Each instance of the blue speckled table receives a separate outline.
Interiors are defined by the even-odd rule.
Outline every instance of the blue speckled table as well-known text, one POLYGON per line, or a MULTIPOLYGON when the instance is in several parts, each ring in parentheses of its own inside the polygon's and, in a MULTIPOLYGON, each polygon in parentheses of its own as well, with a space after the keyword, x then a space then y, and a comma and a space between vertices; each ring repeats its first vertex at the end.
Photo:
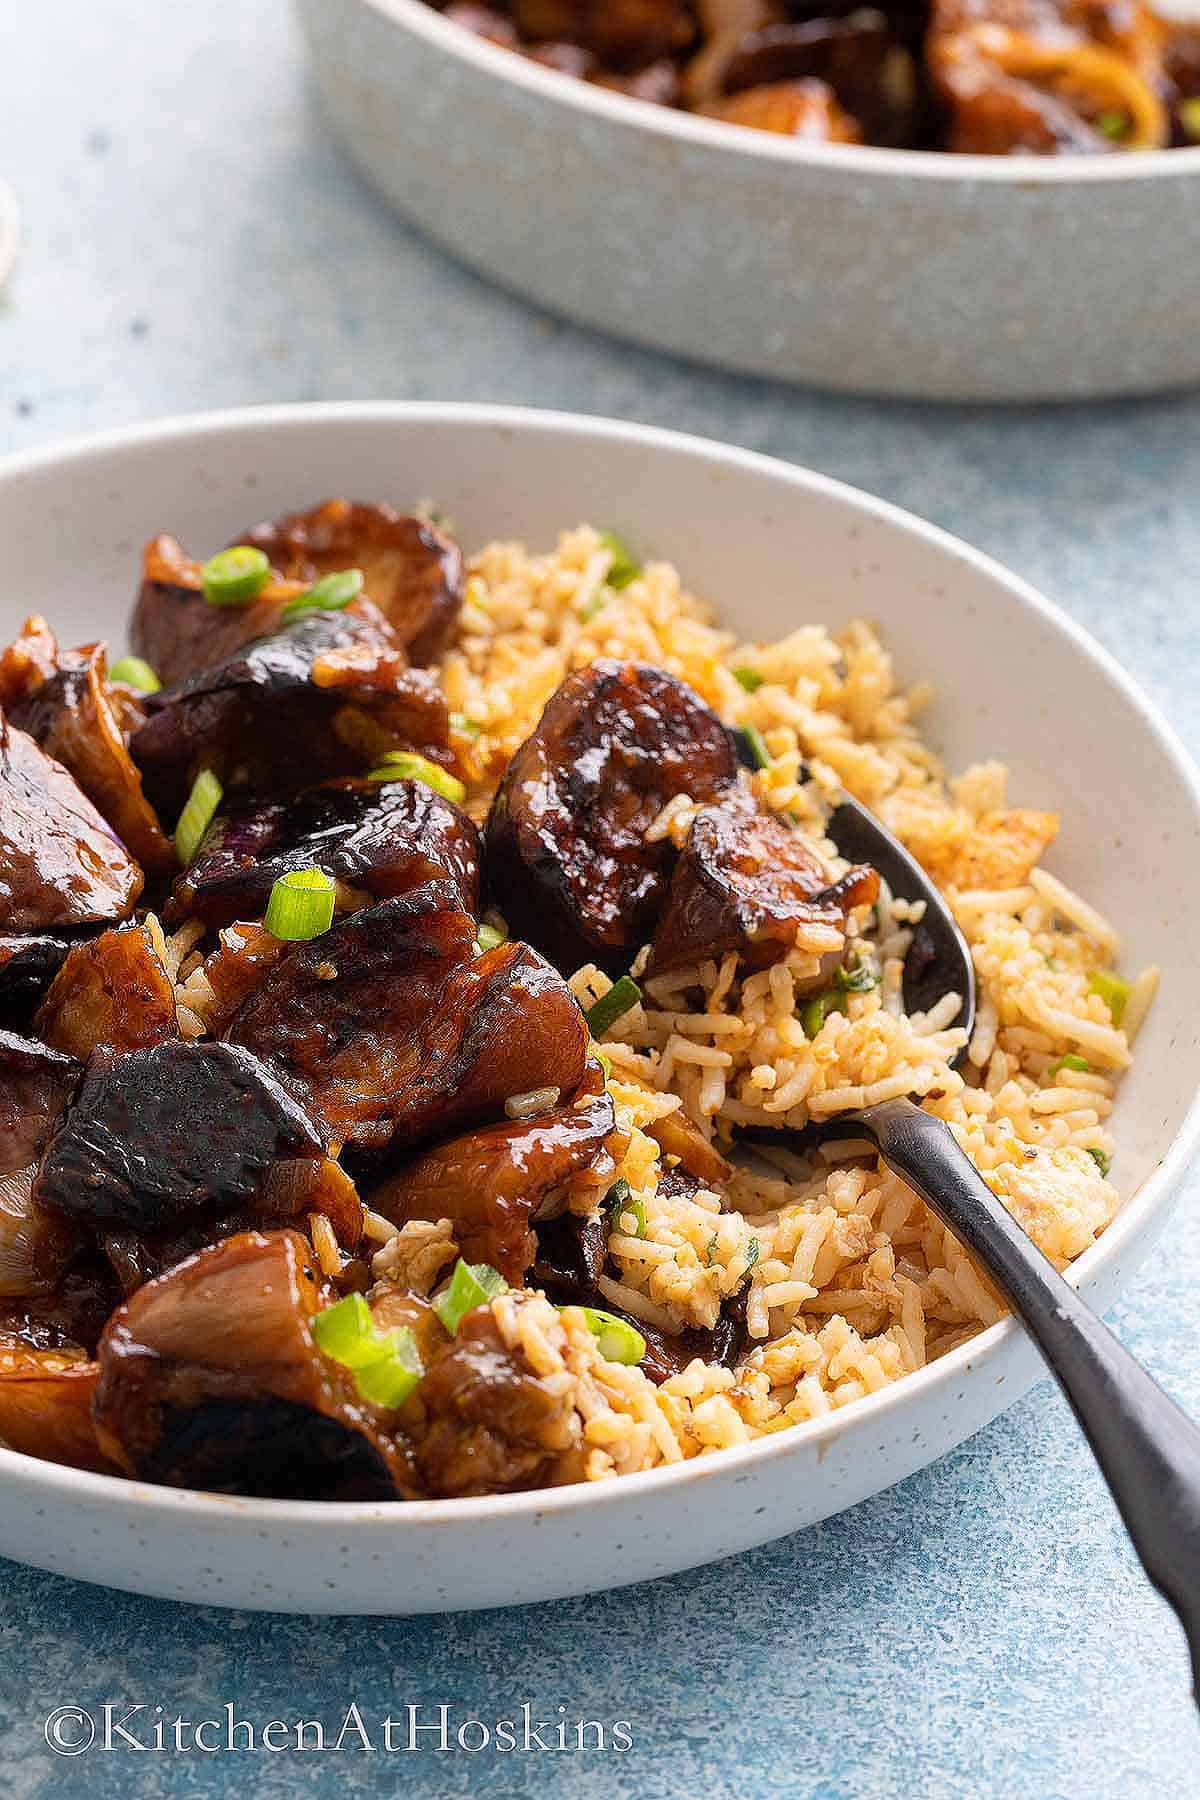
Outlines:
MULTIPOLYGON (((0 1793, 11 1796, 290 1793, 301 1781, 344 1794, 391 1792, 677 1796, 810 1796, 812 1800, 1078 1800, 1200 1794, 1200 1737, 1176 1624, 1144 1582, 1062 1401, 1047 1384, 952 1457, 826 1526, 734 1561, 632 1591, 522 1611, 413 1621, 318 1621, 220 1613, 125 1598, 3 1564, 0 1606, 0 1793), (355 1700, 374 1751, 350 1728, 338 1752, 118 1750, 58 1760, 43 1745, 43 1718, 56 1705, 144 1704, 134 1728, 148 1743, 156 1706, 195 1722, 230 1703, 250 1722, 322 1718, 332 1736, 355 1700), (552 1726, 562 1716, 631 1721, 631 1750, 442 1752, 428 1733, 416 1754, 382 1748, 385 1713, 519 1720, 523 1702, 552 1726)), ((23 10, 19 37, 10 0, 0 68, 0 171, 19 189, 27 226, 22 262, 0 313, 0 450, 168 412, 255 401, 381 396, 513 400, 626 416, 716 435, 818 467, 914 509, 991 550, 1064 603, 1116 652, 1199 751, 1200 398, 1024 413, 875 405, 780 391, 638 354, 562 326, 486 288, 397 224, 351 174, 317 117, 283 0, 148 7, 136 0, 47 0, 23 10)), ((1183 1402, 1200 1413, 1200 1251, 1194 1236, 1139 1280, 1114 1317, 1129 1342, 1183 1402)), ((1193 1178, 1181 1217, 1200 1220, 1200 1180, 1193 1178)))

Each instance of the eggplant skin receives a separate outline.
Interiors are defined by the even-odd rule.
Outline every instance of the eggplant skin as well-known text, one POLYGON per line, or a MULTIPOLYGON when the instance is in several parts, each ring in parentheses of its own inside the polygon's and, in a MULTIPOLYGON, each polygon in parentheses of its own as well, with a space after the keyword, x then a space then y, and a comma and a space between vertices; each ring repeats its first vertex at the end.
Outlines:
POLYGON ((651 935, 676 855, 670 841, 646 844, 645 832, 669 799, 685 793, 703 804, 729 789, 737 780, 736 758, 728 732, 715 713, 682 681, 651 665, 602 659, 568 676, 548 702, 538 726, 513 757, 493 803, 485 838, 487 884, 512 930, 527 939, 566 974, 590 959, 614 975, 626 969, 636 949, 651 935))
POLYGON ((97 1349, 99 1371, 93 1408, 98 1440, 110 1458, 129 1473, 160 1483, 259 1496, 316 1499, 395 1499, 413 1490, 406 1480, 403 1449, 383 1431, 376 1410, 359 1401, 351 1374, 318 1351, 310 1327, 313 1314, 335 1297, 320 1281, 310 1247, 295 1231, 247 1232, 205 1249, 139 1289, 111 1318, 97 1349))
POLYGON ((169 925, 197 917, 212 929, 263 914, 275 879, 294 869, 313 866, 382 900, 404 894, 429 881, 449 881, 456 888, 456 910, 474 914, 479 904, 481 854, 477 827, 460 808, 421 782, 407 781, 385 783, 346 779, 309 788, 290 800, 216 818, 195 858, 177 880, 163 915, 169 925))
POLYGON ((306 1114, 262 1064, 248 1052, 230 1044, 171 1041, 122 1055, 99 1049, 90 1057, 73 1104, 48 1146, 34 1186, 34 1200, 66 1216, 96 1226, 110 1225, 148 1232, 205 1213, 234 1209, 257 1196, 272 1165, 285 1158, 322 1158, 323 1142, 306 1114))
POLYGON ((113 831, 64 767, 43 752, 34 739, 0 715, 0 928, 7 932, 46 932, 57 928, 120 921, 129 916, 143 888, 143 873, 113 831))
POLYGON ((11 1026, 26 1022, 37 1001, 45 991, 73 947, 71 939, 60 934, 0 934, 0 1023, 11 1026))
POLYGON ((447 646, 455 626, 465 590, 465 570, 461 551, 455 542, 426 518, 396 513, 390 506, 333 498, 305 511, 255 526, 240 541, 264 550, 279 576, 306 583, 352 566, 362 569, 366 594, 383 614, 415 664, 431 665, 447 646))
POLYGON ((144 1048, 179 1035, 174 988, 143 924, 129 924, 72 947, 37 1010, 33 1027, 42 1041, 83 1061, 99 1046, 126 1051, 144 1048))

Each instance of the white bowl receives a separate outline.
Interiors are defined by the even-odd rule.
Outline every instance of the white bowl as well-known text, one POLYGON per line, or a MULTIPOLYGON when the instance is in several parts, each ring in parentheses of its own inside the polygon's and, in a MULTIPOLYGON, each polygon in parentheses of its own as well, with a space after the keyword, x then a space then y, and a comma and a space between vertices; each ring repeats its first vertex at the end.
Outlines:
POLYGON ((548 308, 645 344, 727 367, 859 393, 957 400, 1072 398, 1148 391, 1200 382, 1200 148, 1130 155, 993 158, 802 143, 654 106, 561 75, 475 38, 416 0, 296 0, 328 112, 357 163, 397 208, 470 264, 548 308))
MULTIPOLYGON (((1019 799, 1065 813, 1052 865, 1122 925, 1130 967, 1159 959, 1165 979, 1116 1109, 1117 1175, 1127 1204, 1074 1272, 1093 1304, 1107 1306, 1162 1231, 1174 1187, 1198 1137, 1200 962, 1190 951, 1200 858, 1200 786, 1184 752, 1111 658, 1016 578, 939 531, 833 481, 738 450, 634 426, 505 409, 357 404, 225 413, 141 427, 0 464, 0 583, 11 633, 24 610, 42 609, 70 639, 122 636, 135 588, 139 544, 166 529, 204 553, 254 521, 336 492, 405 502, 430 494, 453 516, 468 547, 502 534, 549 546, 560 527, 587 517, 626 532, 638 549, 667 557, 745 633, 775 637, 804 620, 879 619, 903 677, 931 676, 939 690, 931 732, 954 765, 992 754, 1010 762, 1019 799)), ((80 1473, 0 1450, 0 1553, 81 1578, 188 1600, 307 1612, 418 1612, 539 1600, 653 1577, 747 1548, 821 1519, 897 1481, 959 1443, 1028 1389, 1041 1364, 1024 1332, 1005 1322, 925 1370, 836 1414, 740 1449, 606 1484, 450 1503, 321 1505, 212 1497, 80 1473)))

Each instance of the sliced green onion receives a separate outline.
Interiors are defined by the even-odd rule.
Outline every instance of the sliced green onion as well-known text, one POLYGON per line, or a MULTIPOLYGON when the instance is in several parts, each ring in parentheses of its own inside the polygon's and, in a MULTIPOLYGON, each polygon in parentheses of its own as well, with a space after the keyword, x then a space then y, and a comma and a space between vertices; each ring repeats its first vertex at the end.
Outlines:
POLYGON ((1057 1059, 1050 1065, 1049 1072, 1051 1076, 1055 1075, 1064 1068, 1079 1073, 1085 1073, 1090 1071, 1090 1065, 1086 1059, 1075 1053, 1067 1053, 1057 1059))
POLYGON ((203 565, 201 577, 205 599, 211 604, 219 606, 241 606, 253 599, 266 584, 270 576, 270 562, 263 551, 252 546, 240 545, 216 554, 203 565))
POLYGON ((277 938, 288 941, 306 941, 319 936, 329 929, 333 919, 335 900, 335 883, 327 873, 314 866, 289 872, 273 883, 264 920, 265 929, 277 938))
POLYGON ((837 996, 830 991, 813 997, 804 1004, 800 1014, 801 1024, 807 1038, 813 1040, 818 1035, 829 1013, 837 1009, 837 996))
POLYGON ((711 1267, 714 1261, 715 1253, 718 1247, 719 1241, 719 1234, 715 1231, 707 1242, 705 1256, 706 1265, 711 1267))
POLYGON ((1087 1153, 1096 1164, 1102 1177, 1107 1177, 1111 1168, 1112 1158, 1110 1154, 1097 1147, 1089 1147, 1087 1153))
POLYGON ((509 940, 507 930, 502 930, 485 922, 479 926, 477 937, 481 952, 488 952, 509 940))
POLYGON ((196 778, 178 821, 174 838, 176 850, 181 864, 187 866, 196 854, 221 801, 223 792, 221 783, 211 771, 205 769, 196 778))
POLYGON ((315 1315, 311 1321, 312 1334, 320 1350, 332 1360, 352 1371, 361 1397, 378 1406, 395 1408, 408 1398, 422 1377, 423 1368, 413 1333, 408 1327, 399 1327, 386 1334, 378 1332, 367 1303, 361 1294, 351 1294, 315 1315))
POLYGON ((1200 142, 1200 95, 1181 99, 1176 108, 1178 118, 1185 135, 1194 142, 1200 142))
POLYGON ((588 1050, 588 1056, 599 1063, 604 1073, 606 1081, 612 1077, 612 1059, 595 1041, 590 1040, 588 1050))
POLYGON ((1125 113, 1115 109, 1103 111, 1094 121, 1097 130, 1104 136, 1113 141, 1119 141, 1127 135, 1130 121, 1125 113))
POLYGON ((835 985, 845 993, 861 993, 870 991, 879 985, 880 978, 869 963, 861 962, 852 968, 840 967, 835 974, 835 985))
POLYGON ((763 675, 753 668, 746 666, 742 666, 732 669, 733 676, 747 693, 754 694, 763 684, 765 679, 763 675))
POLYGON ((285 605, 280 618, 289 621, 312 612, 344 610, 361 592, 364 582, 363 571, 355 568, 330 573, 321 578, 303 593, 285 605))
POLYGON ((610 550, 613 559, 606 579, 608 586, 619 591, 627 586, 641 574, 642 566, 634 557, 628 546, 614 531, 602 530, 599 534, 600 542, 610 550))
POLYGON ((646 1342, 642 1334, 626 1321, 604 1310, 583 1305, 579 1310, 583 1313, 589 1329, 597 1340, 598 1353, 607 1361, 631 1366, 639 1363, 646 1352, 646 1342))
POLYGON ((628 1204, 632 1191, 629 1182, 624 1178, 619 1178, 606 1192, 602 1205, 603 1211, 612 1218, 619 1217, 628 1204))
POLYGON ((1089 990, 1099 996, 1107 1004, 1114 1027, 1120 1027, 1132 988, 1130 982, 1108 971, 1095 971, 1089 978, 1089 990))
POLYGON ((118 659, 109 670, 109 680, 119 682, 147 694, 160 691, 162 684, 154 669, 143 659, 130 655, 118 659))
POLYGON ((627 1201, 619 1213, 615 1214, 615 1220, 618 1224, 622 1216, 632 1216, 635 1222, 635 1229, 632 1235, 642 1239, 646 1238, 648 1229, 646 1210, 644 1202, 640 1199, 627 1201))
POLYGON ((585 1019, 592 1037, 600 1041, 617 1021, 641 1001, 642 995, 638 984, 628 975, 619 978, 609 991, 594 1003, 585 1014, 585 1019))
POLYGON ((455 1266, 449 1286, 433 1303, 434 1310, 448 1333, 454 1337, 467 1313, 508 1291, 508 1284, 495 1268, 485 1263, 472 1265, 460 1258, 455 1266))
POLYGON ((429 759, 414 752, 389 751, 382 763, 368 774, 368 779, 383 782, 412 780, 420 782, 454 803, 461 805, 466 797, 466 789, 461 781, 429 759))
POLYGON ((772 760, 761 731, 753 726, 746 726, 739 729, 735 735, 739 739, 744 761, 747 766, 758 769, 766 769, 772 760))
POLYGON ((478 737, 483 732, 483 726, 481 722, 461 712, 453 711, 449 714, 449 721, 451 729, 460 735, 473 739, 478 737))
POLYGON ((752 1237, 747 1244, 746 1253, 746 1271, 748 1272, 758 1263, 760 1252, 760 1243, 757 1237, 752 1237))
POLYGON ((418 1386, 424 1371, 414 1335, 408 1327, 400 1327, 387 1335, 383 1342, 386 1348, 379 1357, 354 1371, 356 1385, 362 1398, 377 1406, 393 1409, 403 1404, 418 1386))

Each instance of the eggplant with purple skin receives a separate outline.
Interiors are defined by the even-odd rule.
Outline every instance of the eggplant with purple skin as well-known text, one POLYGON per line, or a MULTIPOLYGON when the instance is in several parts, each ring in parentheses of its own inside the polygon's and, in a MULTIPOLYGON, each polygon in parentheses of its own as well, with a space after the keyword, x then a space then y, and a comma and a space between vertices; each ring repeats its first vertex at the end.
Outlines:
POLYGON ((550 1087, 573 1092, 582 1077, 589 1038, 581 1012, 562 980, 526 945, 507 943, 475 958, 475 923, 468 915, 448 909, 444 883, 354 914, 317 939, 295 946, 278 959, 239 1009, 225 1034, 270 1064, 330 1134, 362 1151, 398 1150, 502 1116, 506 1099, 516 1094, 550 1087))
POLYGON ((0 1023, 11 1026, 24 1024, 73 947, 72 940, 66 936, 42 933, 0 934, 0 1023))
POLYGON ((243 1232, 197 1254, 141 1288, 115 1313, 100 1342, 93 1414, 100 1447, 124 1471, 143 1480, 245 1495, 317 1500, 397 1499, 414 1491, 406 1454, 377 1409, 360 1400, 351 1372, 321 1353, 312 1334, 313 1316, 334 1298, 319 1279, 311 1248, 296 1232, 243 1232))
POLYGON ((27 700, 12 711, 12 720, 69 771, 149 877, 163 877, 176 868, 176 855, 143 791, 141 776, 128 750, 107 677, 106 646, 95 644, 60 655, 58 670, 27 700))
POLYGON ((173 686, 228 660, 242 645, 279 630, 283 608, 305 590, 301 582, 269 582, 251 602, 242 606, 215 606, 204 595, 201 563, 188 557, 176 539, 163 534, 147 543, 143 555, 143 576, 130 627, 130 641, 135 652, 151 666, 164 686, 173 686))
POLYGON ((176 882, 163 915, 169 925, 199 917, 210 929, 263 914, 275 880, 292 870, 312 866, 381 900, 399 896, 433 880, 453 884, 456 910, 475 914, 479 901, 480 845, 476 826, 460 808, 419 781, 381 782, 342 780, 307 789, 293 799, 241 813, 218 815, 195 857, 176 882))
POLYGON ((294 1158, 316 1164, 324 1160, 324 1143, 302 1109, 253 1055, 231 1044, 169 1041, 131 1053, 93 1052, 74 1100, 46 1149, 34 1186, 34 1201, 84 1225, 148 1232, 259 1200, 274 1166, 294 1158))
POLYGON ((224 662, 148 697, 146 721, 133 736, 132 749, 155 803, 166 817, 176 817, 201 766, 213 769, 228 792, 244 790, 250 797, 286 797, 325 778, 360 773, 392 745, 415 747, 435 760, 447 760, 448 709, 435 677, 409 666, 381 614, 361 599, 343 611, 302 613, 273 634, 245 645, 224 662))
POLYGON ((697 813, 672 877, 671 886, 654 937, 647 973, 657 974, 735 952, 746 970, 762 968, 786 955, 804 926, 820 925, 840 934, 849 910, 875 901, 879 888, 878 874, 866 866, 854 867, 834 883, 796 830, 760 807, 746 790, 737 790, 697 813))
POLYGON ((441 1143, 409 1162, 367 1197, 371 1209, 399 1226, 410 1220, 451 1219, 460 1253, 471 1263, 483 1262, 495 1267, 511 1286, 521 1286, 534 1261, 540 1240, 531 1227, 538 1213, 572 1176, 590 1168, 615 1126, 613 1104, 607 1093, 589 1093, 527 1119, 491 1125, 441 1143))
POLYGON ((363 573, 365 593, 383 614, 414 663, 425 666, 435 662, 450 641, 466 589, 461 549, 427 518, 399 514, 387 505, 358 503, 335 497, 311 509, 255 526, 240 541, 262 549, 280 577, 309 584, 328 574, 355 567, 363 573))
POLYGON ((0 927, 7 932, 42 932, 61 927, 115 922, 129 916, 143 888, 143 874, 100 813, 62 766, 45 754, 33 739, 0 714, 0 927))
POLYGON ((145 926, 132 923, 72 947, 37 1010, 33 1026, 41 1041, 83 1061, 99 1046, 124 1051, 142 1049, 179 1035, 174 989, 145 926))
POLYGON ((644 833, 669 800, 684 793, 703 803, 726 791, 737 779, 734 749, 722 721, 681 680, 649 665, 602 660, 568 676, 548 702, 537 728, 514 755, 494 801, 486 830, 486 876, 509 927, 527 938, 566 974, 590 959, 614 974, 627 968, 634 952, 651 935, 676 854, 669 840, 647 845, 644 833))

